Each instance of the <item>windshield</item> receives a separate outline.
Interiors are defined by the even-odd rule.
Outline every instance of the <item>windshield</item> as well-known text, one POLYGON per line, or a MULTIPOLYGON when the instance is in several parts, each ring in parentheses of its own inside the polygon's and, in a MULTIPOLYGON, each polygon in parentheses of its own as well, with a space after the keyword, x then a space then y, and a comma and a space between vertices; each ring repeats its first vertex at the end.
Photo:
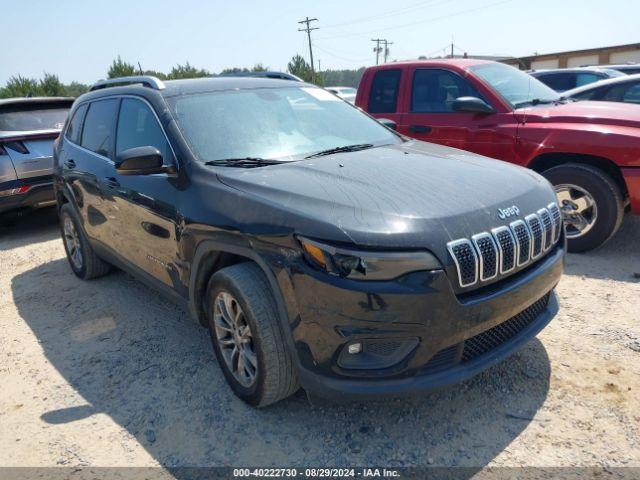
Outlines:
POLYGON ((4 111, 0 112, 0 131, 25 131, 55 129, 62 129, 68 113, 69 109, 53 108, 36 109, 15 111, 4 111))
POLYGON ((167 98, 173 115, 199 161, 205 162, 222 159, 254 157, 266 159, 291 160, 329 149, 357 144, 370 144, 376 146, 401 143, 402 139, 358 110, 323 89, 312 87, 284 87, 218 91, 171 97, 167 98))
POLYGON ((556 92, 532 76, 511 66, 497 63, 484 64, 471 67, 470 70, 514 108, 526 106, 535 103, 544 103, 557 101, 561 98, 556 92))

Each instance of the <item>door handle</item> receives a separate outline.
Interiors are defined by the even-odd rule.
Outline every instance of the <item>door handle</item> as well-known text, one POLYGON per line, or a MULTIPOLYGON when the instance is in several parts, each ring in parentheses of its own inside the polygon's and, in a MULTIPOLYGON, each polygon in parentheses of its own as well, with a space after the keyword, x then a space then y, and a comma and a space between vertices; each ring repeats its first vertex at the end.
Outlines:
POLYGON ((431 127, 423 125, 410 125, 409 127, 409 131, 413 133, 422 133, 427 134, 431 132, 431 127))
POLYGON ((120 183, 119 182, 115 177, 105 177, 104 179, 104 183, 109 187, 113 188, 117 188, 120 187, 120 183))
POLYGON ((70 159, 66 161, 65 160, 64 165, 69 169, 74 169, 76 166, 76 164, 74 160, 70 159))

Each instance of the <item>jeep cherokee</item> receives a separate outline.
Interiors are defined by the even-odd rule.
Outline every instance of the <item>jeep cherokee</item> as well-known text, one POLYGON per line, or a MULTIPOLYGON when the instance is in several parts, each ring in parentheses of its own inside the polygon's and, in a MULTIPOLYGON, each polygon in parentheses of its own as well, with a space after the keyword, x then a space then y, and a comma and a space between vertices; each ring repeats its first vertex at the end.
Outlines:
POLYGON ((553 291, 562 273, 565 247, 561 216, 551 184, 535 172, 462 151, 404 138, 326 90, 295 81, 239 77, 162 81, 152 77, 131 77, 100 82, 75 102, 66 126, 55 146, 55 183, 63 242, 72 271, 85 280, 106 274, 114 264, 182 302, 209 329, 219 365, 235 394, 252 405, 264 406, 289 396, 301 386, 311 393, 327 397, 355 398, 424 391, 467 378, 499 361, 537 334, 558 311, 553 291))

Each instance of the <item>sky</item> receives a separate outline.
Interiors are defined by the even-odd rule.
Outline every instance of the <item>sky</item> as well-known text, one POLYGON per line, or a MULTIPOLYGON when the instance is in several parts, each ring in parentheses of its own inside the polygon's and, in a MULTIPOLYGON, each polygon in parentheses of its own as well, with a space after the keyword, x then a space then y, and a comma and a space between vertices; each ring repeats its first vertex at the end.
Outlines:
POLYGON ((457 53, 518 56, 639 42, 640 0, 393 0, 272 0, 268 1, 122 0, 0 0, 2 43, 0 47, 0 86, 14 75, 40 78, 44 72, 57 74, 64 83, 75 81, 90 83, 105 77, 110 64, 117 55, 145 69, 168 71, 176 64, 188 62, 194 66, 216 72, 229 67, 248 67, 261 63, 273 70, 285 70, 289 59, 298 52, 308 58, 307 38, 297 22, 307 16, 318 18, 312 36, 315 63, 322 69, 356 68, 376 63, 371 38, 387 38, 391 43, 389 60, 441 55, 453 40, 457 53))

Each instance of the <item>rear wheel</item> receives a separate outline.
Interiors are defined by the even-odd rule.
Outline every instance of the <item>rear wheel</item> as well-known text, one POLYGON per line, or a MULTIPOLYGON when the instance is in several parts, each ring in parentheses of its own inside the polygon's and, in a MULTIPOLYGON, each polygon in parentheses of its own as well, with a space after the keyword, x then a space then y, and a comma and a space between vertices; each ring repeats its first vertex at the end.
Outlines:
POLYGON ((550 169, 542 173, 554 186, 559 204, 563 215, 568 243, 569 252, 584 252, 600 246, 613 236, 620 226, 624 211, 623 199, 619 188, 610 176, 598 168, 589 165, 577 164, 564 164, 550 169))
POLYGON ((64 204, 61 208, 59 214, 62 239, 70 266, 75 275, 82 279, 86 280, 99 277, 108 273, 110 269, 110 265, 98 257, 91 246, 81 227, 76 214, 72 207, 68 204, 64 204))
POLYGON ((221 269, 212 276, 207 287, 206 302, 207 317, 214 350, 220 366, 227 381, 236 395, 249 404, 261 407, 274 403, 292 394, 299 389, 294 363, 285 341, 281 328, 278 310, 271 288, 264 274, 256 264, 247 262, 221 269))

